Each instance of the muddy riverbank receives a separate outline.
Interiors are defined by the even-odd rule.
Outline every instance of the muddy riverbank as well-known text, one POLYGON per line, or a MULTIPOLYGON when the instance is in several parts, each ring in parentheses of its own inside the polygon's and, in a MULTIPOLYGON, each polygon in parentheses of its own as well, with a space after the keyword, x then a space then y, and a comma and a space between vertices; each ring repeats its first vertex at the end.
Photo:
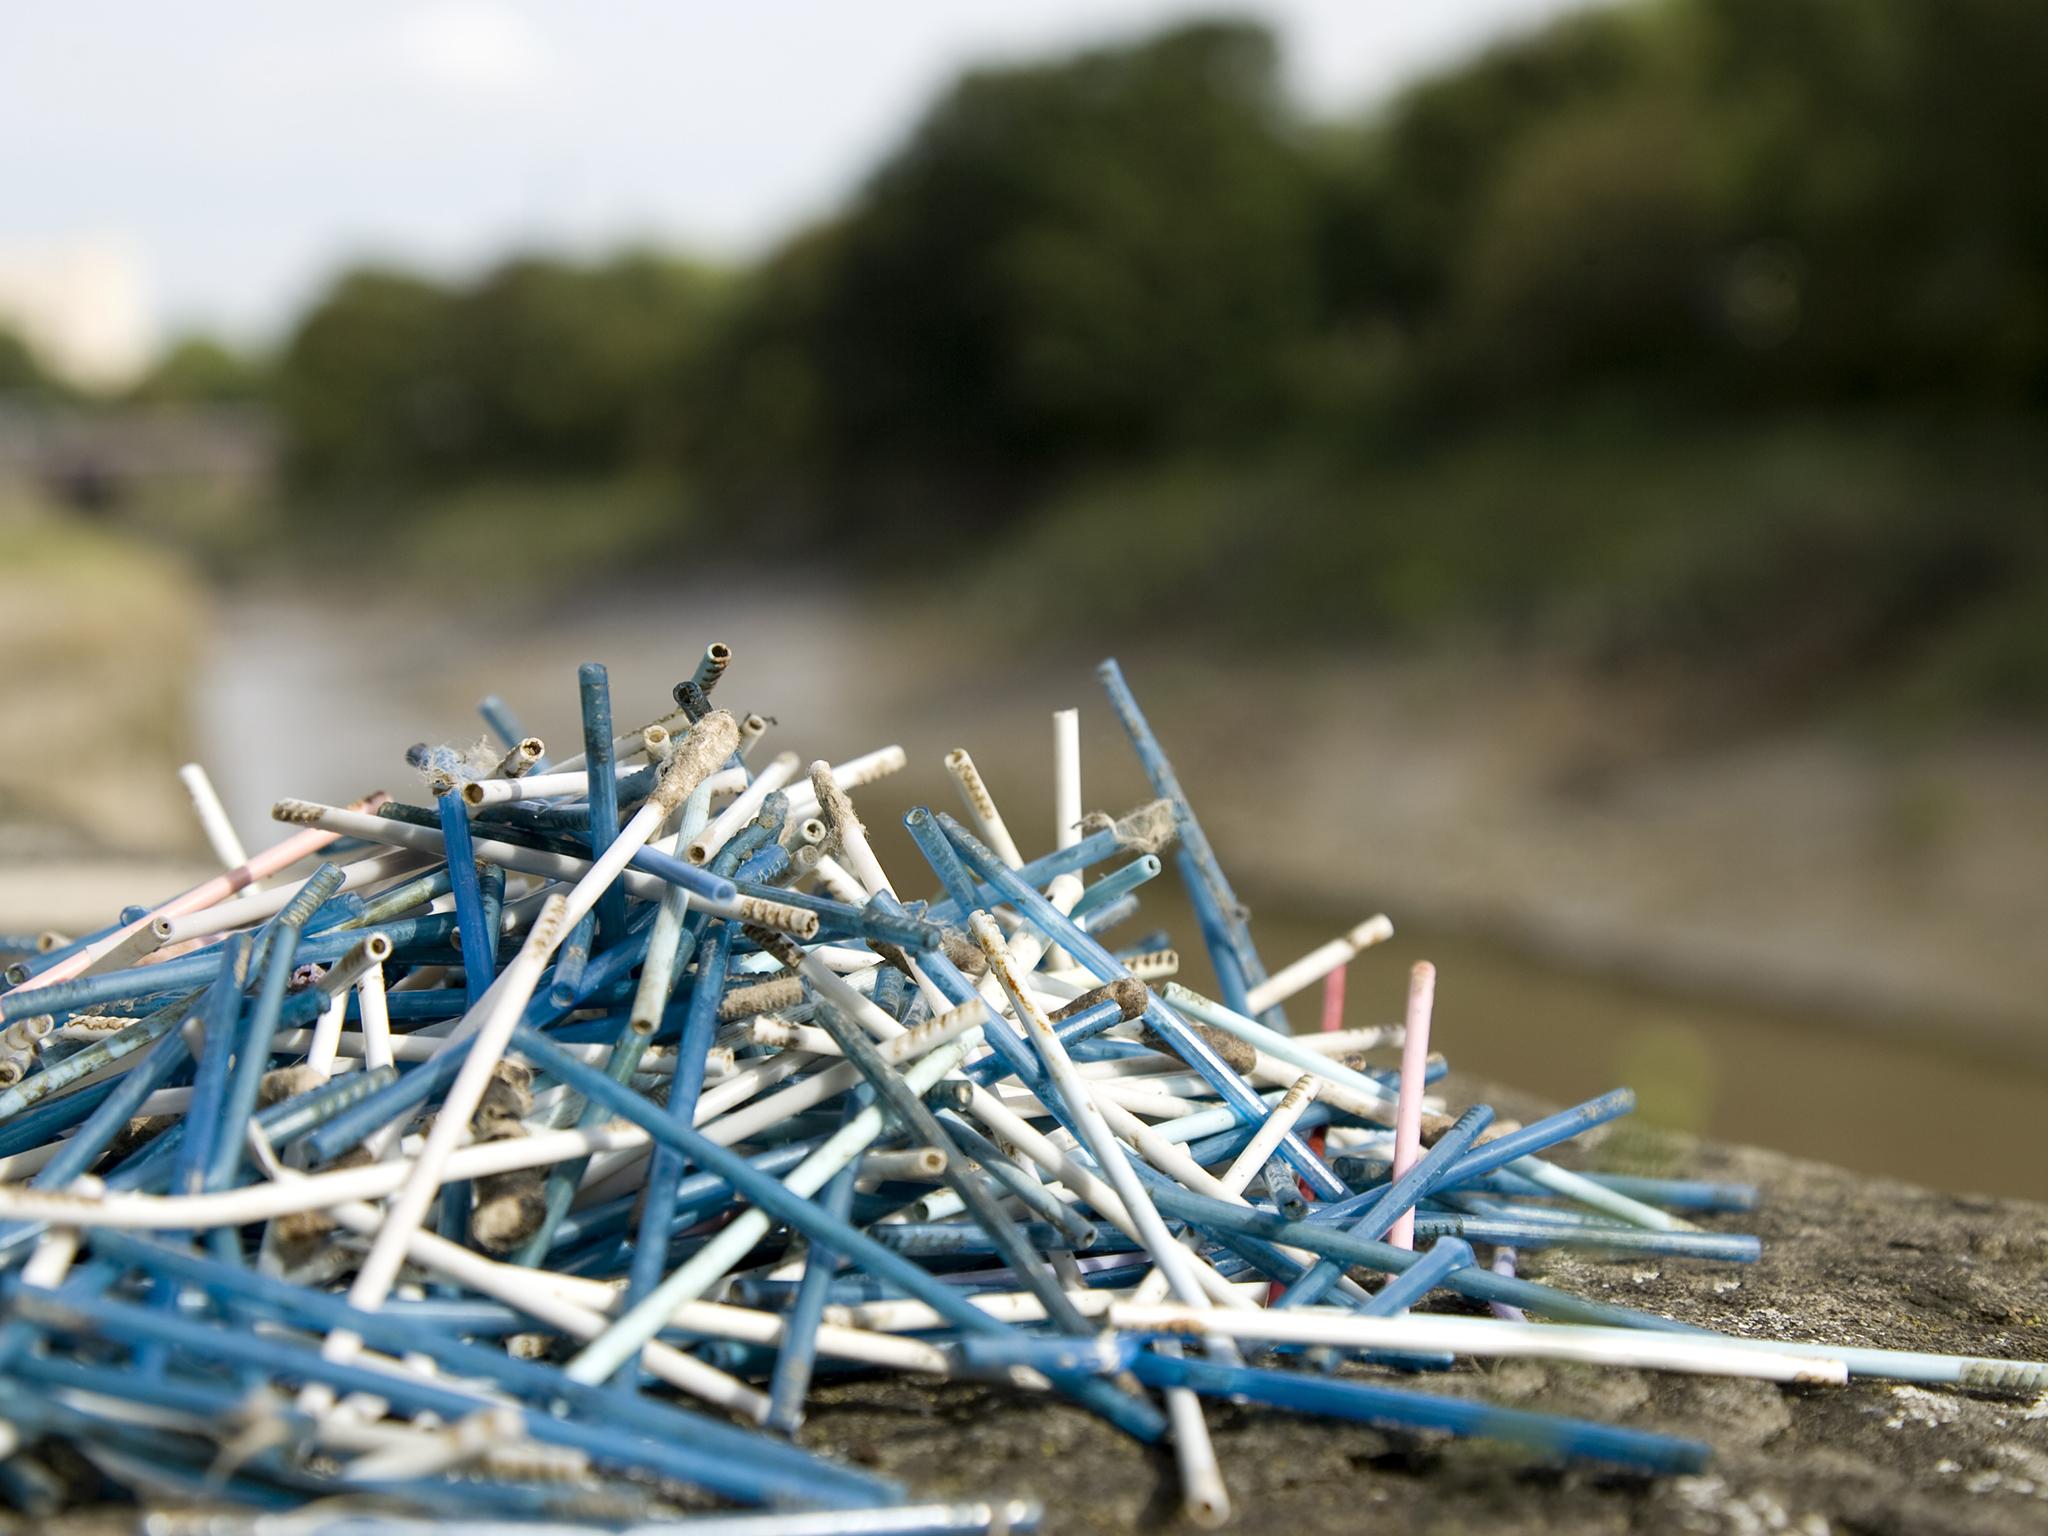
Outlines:
MULTIPOLYGON (((2048 897, 2048 748, 2026 742, 1958 739, 1906 749, 1848 730, 1730 736, 1686 728, 1656 696, 1484 661, 1300 660, 1126 649, 1123 660, 1253 914, 1268 960, 1278 962, 1378 910, 1397 918, 1398 939, 1354 976, 1353 1019, 1395 1012, 1406 963, 1427 955, 1444 970, 1439 1040, 1461 1066, 1564 1100, 1631 1082, 1654 1122, 1953 1189, 2048 1197, 2035 1127, 2048 1093, 2048 952, 2034 934, 2048 897)), ((498 691, 543 736, 574 742, 574 664, 606 661, 622 723, 656 713, 709 637, 735 647, 728 700, 778 719, 771 745, 837 759, 893 739, 910 750, 911 771, 864 797, 890 867, 920 868, 893 818, 921 798, 951 804, 942 753, 968 745, 1025 843, 1051 841, 1049 710, 1082 707, 1086 803, 1120 809, 1149 793, 1096 687, 1092 655, 1034 637, 877 609, 836 587, 782 577, 772 615, 740 585, 630 594, 604 604, 473 606, 451 617, 413 601, 350 608, 314 591, 247 593, 222 601, 187 663, 160 680, 182 702, 183 729, 140 731, 124 753, 78 753, 62 805, 153 804, 150 828, 41 802, 0 832, 0 928, 79 927, 184 884, 205 866, 175 796, 162 796, 182 749, 197 742, 248 842, 261 844, 278 794, 345 800, 371 787, 418 790, 399 755, 409 741, 474 738, 477 698, 498 691)), ((1145 926, 1166 925, 1192 952, 1195 932, 1162 880, 1148 897, 1145 926)), ((25 742, 11 771, 42 774, 48 748, 25 742)))

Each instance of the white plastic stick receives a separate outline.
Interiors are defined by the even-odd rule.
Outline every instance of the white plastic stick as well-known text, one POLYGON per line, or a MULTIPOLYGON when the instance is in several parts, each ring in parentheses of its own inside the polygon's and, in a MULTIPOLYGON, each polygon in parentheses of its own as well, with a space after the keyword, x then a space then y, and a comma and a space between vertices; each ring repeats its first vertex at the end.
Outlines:
MULTIPOLYGON (((573 771, 558 770, 519 778, 495 778, 474 780, 463 787, 464 800, 473 808, 523 801, 547 800, 571 797, 580 799, 588 794, 588 772, 580 768, 573 771)), ((713 795, 720 792, 735 793, 746 787, 746 774, 741 770, 722 770, 711 778, 713 795)), ((621 761, 615 764, 615 777, 622 778, 644 771, 645 763, 621 761)))
MULTIPOLYGON (((1396 1120, 1392 1177, 1397 1181, 1409 1171, 1421 1156, 1421 1129, 1436 968, 1427 961, 1419 961, 1412 968, 1404 1024, 1405 1029, 1396 1120)), ((1413 1249, 1414 1219, 1412 1209, 1405 1211, 1386 1235, 1392 1246, 1413 1249)))
POLYGON ((863 825, 843 787, 838 784, 831 765, 821 760, 810 764, 809 780, 828 825, 836 835, 845 867, 858 885, 860 891, 855 903, 862 906, 872 896, 893 893, 890 882, 869 845, 863 825))
MULTIPOLYGON (((405 1258, 408 1245, 441 1187, 450 1155, 471 1130, 469 1122, 551 955, 575 919, 569 917, 570 902, 557 894, 550 901, 514 960, 477 1006, 473 1043, 435 1116, 433 1125, 406 1181, 391 1204, 349 1291, 349 1304, 369 1311, 381 1308, 405 1258)), ((329 1338, 328 1358, 349 1358, 355 1345, 343 1345, 339 1356, 334 1351, 337 1341, 355 1339, 353 1334, 337 1333, 329 1338)))
MULTIPOLYGON (((159 918, 173 918, 217 904, 248 886, 329 845, 338 834, 323 828, 308 827, 251 856, 246 863, 201 883, 173 897, 103 937, 46 968, 13 989, 9 996, 10 1001, 32 990, 77 977, 140 928, 159 918)), ((381 790, 355 803, 350 812, 371 811, 389 797, 381 790)), ((9 1016, 19 1016, 21 1010, 9 1008, 9 1016)))
POLYGON ((1274 1155, 1279 1143, 1298 1121, 1302 1114, 1317 1096, 1318 1081, 1313 1075, 1303 1074, 1294 1081, 1281 1101, 1267 1116, 1255 1134, 1220 1178, 1220 1182, 1234 1194, 1240 1194, 1274 1155))
POLYGON ((795 752, 784 752, 772 759, 743 791, 712 821, 688 841, 683 854, 693 864, 704 865, 750 821, 756 817, 768 796, 788 784, 797 772, 799 761, 795 752))
MULTIPOLYGON (((826 1306, 823 1315, 827 1320, 853 1328, 882 1333, 920 1332, 946 1328, 952 1325, 927 1303, 906 1298, 826 1306)), ((966 1300, 998 1321, 1017 1323, 1043 1322, 1045 1315, 1043 1300, 1029 1292, 985 1292, 969 1295, 966 1300)), ((1086 1318, 1106 1317, 1114 1305, 1131 1301, 1130 1292, 1100 1288, 1068 1289, 1068 1300, 1086 1318)), ((1254 1302, 1266 1296, 1271 1284, 1262 1279, 1234 1283, 1232 1288, 1254 1302)))
MULTIPOLYGON (((679 1303, 698 1300, 771 1231, 774 1222, 760 1207, 750 1205, 564 1367, 571 1380, 593 1383, 607 1380, 656 1334, 679 1303)), ((835 1174, 863 1152, 882 1132, 888 1120, 881 1104, 871 1104, 846 1123, 783 1179, 786 1188, 807 1198, 817 1193, 835 1174)), ((962 1038, 941 1046, 904 1073, 906 1083, 921 1094, 934 1086, 964 1058, 971 1041, 962 1038)))
MULTIPOLYGON (((1139 1229, 1117 1192, 1090 1168, 1078 1161, 1009 1110, 989 1091, 978 1086, 973 1090, 969 1110, 999 1141, 1013 1146, 1052 1178, 1065 1185, 1126 1236, 1142 1243, 1139 1229)), ((1207 1262, 1190 1253, 1196 1275, 1209 1298, 1223 1306, 1236 1306, 1238 1291, 1207 1262)))
POLYGON ((987 912, 977 911, 969 915, 970 927, 1048 1073, 1069 1107, 1084 1142, 1125 1207, 1152 1259, 1164 1270, 1175 1295, 1192 1307, 1207 1308, 1210 1304, 1191 1263, 1189 1251, 1172 1236, 1128 1162, 1088 1084, 1079 1076, 1046 1016, 1036 1005, 1011 959, 1001 931, 987 912))
POLYGON ((1024 860, 971 756, 965 748, 956 748, 946 753, 945 766, 955 783, 970 818, 986 843, 1011 868, 1021 867, 1024 860))
MULTIPOLYGON (((687 712, 678 708, 659 717, 648 725, 614 739, 612 748, 615 759, 622 759, 641 753, 645 747, 647 730, 655 726, 679 735, 692 723, 687 712)), ((554 766, 556 772, 566 773, 586 769, 587 755, 580 752, 563 759, 554 766)))
POLYGON ((1078 709, 1062 709, 1054 712, 1054 811, 1056 847, 1063 850, 1081 840, 1082 799, 1081 764, 1078 709))
MULTIPOLYGON (((289 799, 278 802, 272 813, 280 819, 317 827, 325 833, 358 837, 441 854, 445 843, 439 827, 423 827, 314 802, 289 799)), ((472 845, 475 857, 507 868, 556 880, 580 882, 599 867, 592 861, 477 836, 472 845)), ((816 931, 816 915, 775 902, 743 895, 725 902, 693 895, 692 907, 718 916, 780 929, 805 937, 816 931)), ((612 878, 619 879, 630 896, 658 901, 668 883, 652 875, 622 869, 638 846, 627 839, 627 829, 640 830, 630 821, 607 851, 607 873, 591 891, 591 899, 612 878)))
POLYGON ((1385 1025, 1304 1034, 1296 1037, 1305 1048, 1329 1056, 1345 1056, 1377 1048, 1401 1044, 1404 1037, 1401 1025, 1385 1025))
POLYGON ((196 762, 183 764, 177 773, 191 800, 210 848, 216 860, 225 869, 232 869, 247 863, 248 856, 204 767, 196 762))
MULTIPOLYGON (((375 1200, 394 1194, 412 1177, 416 1165, 408 1159, 323 1171, 289 1184, 272 1181, 201 1195, 168 1196, 118 1190, 85 1200, 73 1189, 43 1190, 20 1184, 0 1185, 0 1219, 57 1222, 131 1230, 182 1230, 258 1223, 305 1211, 327 1209, 338 1202, 375 1200)), ((447 1160, 440 1181, 458 1182, 607 1153, 645 1148, 649 1137, 637 1127, 622 1123, 607 1126, 542 1132, 530 1136, 478 1143, 456 1150, 447 1160)))
MULTIPOLYGON (((610 1323, 603 1313, 563 1299, 538 1271, 496 1262, 431 1232, 415 1231, 408 1237, 406 1259, 445 1275, 467 1288, 508 1303, 574 1338, 589 1338, 601 1333, 610 1323)), ((657 1341, 650 1343, 641 1360, 651 1374, 678 1389, 761 1422, 766 1420, 768 1396, 686 1353, 657 1341)), ((360 1233, 381 1233, 386 1220, 373 1206, 346 1202, 330 1210, 338 1223, 360 1233)))
POLYGON ((1250 1012, 1256 1015, 1292 997, 1350 960, 1363 950, 1391 938, 1394 931, 1391 920, 1382 914, 1362 922, 1342 936, 1315 948, 1247 990, 1250 1012))
MULTIPOLYGON (((843 790, 852 790, 902 771, 907 765, 907 755, 901 746, 892 744, 835 765, 832 770, 833 780, 843 790)), ((788 817, 789 823, 800 823, 818 813, 817 797, 807 782, 797 781, 790 785, 788 817)))
MULTIPOLYGON (((396 1058, 389 1021, 387 999, 382 964, 368 967, 356 983, 359 1003, 361 1051, 364 1067, 369 1070, 395 1063, 396 1058)), ((399 1133, 399 1123, 395 1121, 380 1127, 364 1140, 363 1145, 374 1162, 387 1157, 399 1133)))
MULTIPOLYGON (((1198 1393, 1187 1387, 1171 1387, 1164 1392, 1182 1487, 1183 1509, 1192 1523, 1204 1529, 1216 1529, 1229 1522, 1230 1502, 1204 1418, 1198 1393)), ((1161 1341, 1156 1352, 1170 1358, 1180 1358, 1182 1351, 1178 1341, 1161 1341)))
MULTIPOLYGON (((159 933, 165 947, 193 940, 207 938, 265 920, 285 908, 307 882, 301 880, 227 900, 196 912, 164 919, 159 933)), ((423 868, 432 860, 422 852, 404 849, 374 854, 344 865, 340 891, 354 890, 423 868)))
POLYGON ((1269 1055, 1292 1066, 1296 1072, 1307 1072, 1349 1089, 1366 1100, 1377 1104, 1382 1115, 1394 1108, 1395 1095, 1381 1083, 1304 1046, 1302 1037, 1282 1035, 1175 982, 1169 982, 1161 993, 1166 1003, 1183 1013, 1241 1038, 1263 1055, 1269 1055))
POLYGON ((1843 1361, 1774 1353, 1765 1348, 1698 1335, 1545 1323, 1513 1324, 1492 1319, 1418 1313, 1386 1318, 1365 1317, 1347 1309, 1304 1307, 1276 1310, 1194 1310, 1174 1304, 1113 1303, 1108 1312, 1113 1327, 1129 1331, 1221 1334, 1241 1340, 1482 1357, 1522 1357, 1742 1377, 1772 1381, 1840 1384, 1848 1378, 1843 1361))

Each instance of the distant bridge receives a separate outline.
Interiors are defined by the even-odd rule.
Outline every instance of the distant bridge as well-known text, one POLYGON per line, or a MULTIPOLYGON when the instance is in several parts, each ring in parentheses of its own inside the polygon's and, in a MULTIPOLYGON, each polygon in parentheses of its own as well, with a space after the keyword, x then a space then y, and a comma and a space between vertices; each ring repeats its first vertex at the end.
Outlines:
POLYGON ((0 490, 11 484, 28 487, 82 511, 110 511, 134 495, 157 486, 176 484, 236 495, 261 493, 275 480, 279 441, 273 423, 260 407, 228 404, 157 406, 55 404, 0 396, 0 490))

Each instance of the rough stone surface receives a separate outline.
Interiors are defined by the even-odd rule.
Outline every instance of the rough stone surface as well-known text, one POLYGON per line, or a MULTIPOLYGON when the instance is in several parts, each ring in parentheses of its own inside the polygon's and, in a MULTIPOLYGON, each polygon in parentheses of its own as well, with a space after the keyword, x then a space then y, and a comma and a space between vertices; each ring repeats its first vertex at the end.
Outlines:
MULTIPOLYGON (((1526 1454, 1483 1442, 1403 1435, 1261 1409, 1211 1405, 1208 1417, 1242 1532, 1439 1533, 1730 1536, 2037 1536, 2048 1529, 2048 1402, 1865 1380, 1829 1389, 1505 1360, 1409 1381, 1417 1388, 1704 1438, 1717 1455, 1704 1475, 1660 1480, 1534 1463, 1526 1454)), ((1643 1132, 1623 1126, 1566 1160, 1591 1168, 1753 1182, 1763 1193, 1759 1211, 1709 1218, 1709 1225, 1760 1234, 1765 1252, 1756 1266, 1525 1255, 1524 1275, 1705 1325, 1761 1336, 2048 1360, 2048 1205, 1938 1193, 1768 1153, 1643 1132)), ((967 1384, 829 1378, 814 1394, 802 1443, 895 1476, 923 1498, 1025 1496, 1043 1501, 1049 1534, 1182 1531, 1171 1451, 1144 1449, 1063 1402, 967 1384)), ((133 1513, 103 1507, 34 1526, 0 1515, 0 1530, 99 1536, 134 1530, 133 1513)), ((1483 1100, 1526 1120, 1546 1106, 1454 1076, 1446 1086, 1452 1104, 1483 1100)))
MULTIPOLYGON (((1675 1532, 1735 1536, 1770 1533, 2014 1533, 2048 1532, 2048 1402, 1863 1380, 1828 1389, 1508 1360, 1415 1380, 1419 1388, 1699 1437, 1715 1447, 1715 1462, 1703 1476, 1658 1480, 1533 1464, 1525 1455, 1481 1442, 1399 1435, 1261 1409, 1213 1406, 1208 1416, 1242 1530, 1417 1532, 1675 1532)), ((1764 1196, 1758 1212, 1707 1218, 1717 1228, 1757 1232, 1765 1252, 1756 1266, 1525 1255, 1524 1275, 1697 1323, 1757 1335, 2034 1359, 2048 1358, 2048 1206, 1942 1194, 1778 1156, 1626 1130, 1589 1149, 1581 1166, 1755 1182, 1764 1196)), ((992 1389, 873 1379, 826 1385, 816 1394, 803 1442, 892 1474, 925 1496, 1026 1495, 1044 1501, 1052 1534, 1180 1529, 1171 1451, 1140 1448, 1073 1407, 992 1389)), ((1452 1080, 1453 1103, 1482 1098, 1523 1117, 1542 1110, 1518 1096, 1452 1080)))

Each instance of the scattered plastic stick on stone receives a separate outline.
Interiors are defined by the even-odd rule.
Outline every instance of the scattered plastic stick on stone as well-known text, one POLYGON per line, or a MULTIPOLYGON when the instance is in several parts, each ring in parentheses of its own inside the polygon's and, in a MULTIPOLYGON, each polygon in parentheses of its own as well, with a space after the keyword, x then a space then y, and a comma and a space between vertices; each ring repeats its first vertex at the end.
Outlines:
POLYGON ((1754 1189, 1572 1172, 1550 1156, 1634 1106, 1624 1088, 1522 1126, 1433 1096, 1446 1064, 1430 1050, 1434 967, 1414 965, 1403 1029, 1345 1029, 1345 1004, 1397 998, 1404 978, 1368 952, 1393 932, 1377 915, 1271 971, 1171 762, 1114 662, 1101 673, 1156 802, 1088 807, 1076 709, 1054 715, 1051 836, 1025 847, 997 805, 1030 768, 944 756, 967 819, 888 801, 898 746, 834 765, 805 756, 799 726, 721 707, 746 687, 745 658, 713 643, 665 701, 613 699, 603 666, 577 673, 582 749, 553 760, 495 695, 480 707, 496 742, 399 750, 418 789, 337 806, 280 798, 284 838, 251 856, 197 764, 182 775, 222 873, 181 894, 145 893, 92 934, 22 939, 0 1005, 0 1497, 32 1519, 120 1490, 145 1511, 207 1510, 211 1533, 342 1498, 376 1530, 652 1525, 711 1536, 1030 1531, 1041 1518, 1027 1483, 947 1504, 801 1444, 815 1381, 879 1372, 1062 1398, 1136 1440, 1171 1445, 1187 1518, 1206 1527, 1231 1521, 1230 1473, 1204 1412, 1216 1400, 1402 1432, 1487 1437, 1530 1459, 1671 1475, 1707 1463, 1699 1440, 1497 1405, 1430 1386, 1430 1373, 1505 1357, 1826 1385, 1854 1377, 2038 1391, 2048 1366, 1757 1337, 1733 1311, 1723 1333, 1520 1277, 1516 1258, 1550 1248, 1721 1265, 1754 1260, 1757 1240, 1690 1220, 1754 1207, 1754 1189), (1154 938, 1114 947, 1169 862, 1194 907, 1217 998, 1174 979, 1181 959, 1154 938), (868 828, 899 814, 925 866, 885 868, 868 828), (1320 1030, 1293 1035, 1284 1006, 1320 982, 1320 1030))

